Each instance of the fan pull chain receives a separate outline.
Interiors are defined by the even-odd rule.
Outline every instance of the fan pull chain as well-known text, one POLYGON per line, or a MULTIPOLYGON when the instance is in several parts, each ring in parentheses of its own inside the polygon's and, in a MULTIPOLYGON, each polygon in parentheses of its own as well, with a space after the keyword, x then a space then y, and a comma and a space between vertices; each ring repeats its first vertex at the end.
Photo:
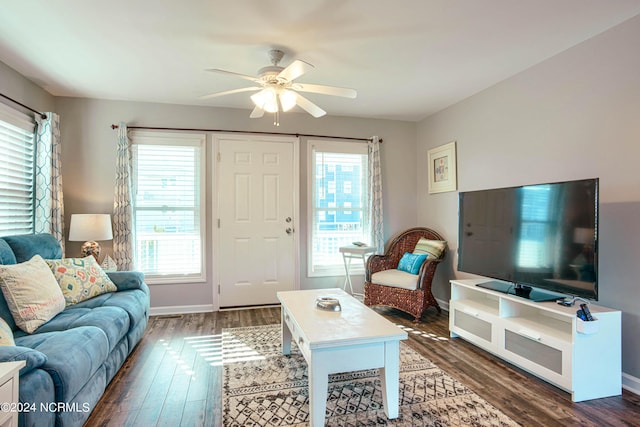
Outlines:
POLYGON ((274 121, 273 125, 276 126, 280 126, 279 119, 279 110, 274 113, 274 121))

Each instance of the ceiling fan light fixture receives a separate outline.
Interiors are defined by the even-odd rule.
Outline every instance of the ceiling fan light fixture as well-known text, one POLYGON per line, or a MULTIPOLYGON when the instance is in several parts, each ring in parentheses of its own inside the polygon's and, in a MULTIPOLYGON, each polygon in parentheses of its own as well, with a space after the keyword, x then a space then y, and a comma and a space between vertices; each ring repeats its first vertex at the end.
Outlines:
POLYGON ((269 113, 275 113, 280 111, 285 112, 291 110, 296 105, 297 99, 297 95, 294 91, 273 87, 268 87, 254 94, 250 97, 253 103, 258 107, 269 113), (278 104, 278 99, 280 103, 280 107, 278 104))
POLYGON ((250 97, 254 104, 265 111, 272 113, 278 112, 277 95, 273 88, 265 88, 250 97))
POLYGON ((282 89, 279 94, 280 103, 284 112, 291 110, 295 106, 297 102, 297 95, 294 91, 282 89))

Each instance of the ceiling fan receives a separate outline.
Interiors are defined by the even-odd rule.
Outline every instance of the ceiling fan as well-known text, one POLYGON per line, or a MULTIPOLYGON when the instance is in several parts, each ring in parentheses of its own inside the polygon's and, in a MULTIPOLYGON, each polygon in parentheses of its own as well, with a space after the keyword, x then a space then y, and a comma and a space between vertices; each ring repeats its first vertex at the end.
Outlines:
POLYGON ((293 81, 315 67, 311 64, 297 59, 285 68, 278 65, 284 55, 283 51, 276 49, 271 49, 269 55, 272 65, 261 68, 256 77, 219 69, 212 69, 206 70, 240 78, 254 82, 255 86, 241 88, 215 93, 201 97, 202 100, 220 96, 243 92, 258 91, 250 97, 255 106, 250 115, 251 118, 259 118, 263 116, 265 111, 276 114, 276 126, 278 123, 278 114, 289 110, 297 105, 316 118, 327 114, 324 110, 299 93, 304 92, 352 98, 356 98, 357 92, 353 89, 313 84, 299 83, 293 81))

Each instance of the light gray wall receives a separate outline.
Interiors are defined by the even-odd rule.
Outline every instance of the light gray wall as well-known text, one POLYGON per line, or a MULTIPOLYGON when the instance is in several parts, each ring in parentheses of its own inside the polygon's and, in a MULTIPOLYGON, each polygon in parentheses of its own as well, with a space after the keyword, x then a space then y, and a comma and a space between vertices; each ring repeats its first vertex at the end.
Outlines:
MULTIPOLYGON (((0 61, 0 93, 1 93, 31 108, 41 112, 53 111, 54 103, 54 97, 44 90, 5 64, 0 61)), ((0 101, 25 113, 30 114, 32 113, 1 97, 0 101)))
POLYGON ((640 17, 636 17, 608 31, 490 88, 419 123, 418 132, 418 221, 433 226, 444 233, 452 249, 446 265, 437 274, 434 290, 437 299, 449 300, 448 279, 466 275, 455 271, 457 242, 457 192, 427 195, 426 150, 454 140, 457 141, 458 189, 462 191, 596 177, 600 177, 600 206, 599 303, 623 311, 623 372, 640 378, 640 261, 640 173, 637 168, 640 155, 640 71, 640 17))
MULTIPOLYGON (((249 110, 196 107, 191 106, 69 98, 56 98, 56 109, 61 117, 61 134, 63 150, 63 178, 66 221, 74 213, 108 213, 112 212, 115 162, 115 133, 110 126, 124 120, 129 126, 148 126, 298 133, 355 137, 366 137, 377 135, 384 139, 382 146, 383 187, 386 194, 383 208, 385 212, 385 235, 389 236, 399 231, 416 225, 416 165, 414 161, 416 137, 416 124, 411 122, 335 117, 314 118, 304 113, 288 113, 281 116, 279 127, 274 127, 272 118, 249 119, 249 110)), ((203 284, 151 285, 151 302, 153 308, 213 304, 214 261, 209 259, 208 268, 209 283, 203 284)), ((306 278, 306 193, 307 152, 304 138, 300 151, 300 216, 297 227, 300 240, 300 281, 302 289, 342 286, 344 277, 306 278)), ((67 255, 71 256, 79 250, 80 242, 67 242, 67 255)), ((362 289, 363 277, 357 277, 354 282, 355 288, 362 289)), ((111 251, 110 241, 103 245, 106 254, 111 251)), ((208 212, 208 228, 212 223, 211 212, 208 212)), ((209 161, 209 182, 211 182, 211 166, 209 161)), ((208 253, 211 253, 211 242, 208 242, 208 253)))

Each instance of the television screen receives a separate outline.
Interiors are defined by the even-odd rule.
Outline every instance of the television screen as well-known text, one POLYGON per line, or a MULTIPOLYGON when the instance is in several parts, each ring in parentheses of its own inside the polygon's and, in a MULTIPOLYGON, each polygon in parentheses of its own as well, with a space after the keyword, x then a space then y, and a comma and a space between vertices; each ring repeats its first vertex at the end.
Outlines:
MULTIPOLYGON (((536 288, 594 300, 598 300, 598 178, 583 180, 464 192, 459 192, 459 231, 458 270, 521 285, 534 287, 530 298, 537 301, 557 299, 557 295, 541 292, 536 288)), ((500 282, 488 282, 485 287, 516 294, 515 288, 500 282)))

